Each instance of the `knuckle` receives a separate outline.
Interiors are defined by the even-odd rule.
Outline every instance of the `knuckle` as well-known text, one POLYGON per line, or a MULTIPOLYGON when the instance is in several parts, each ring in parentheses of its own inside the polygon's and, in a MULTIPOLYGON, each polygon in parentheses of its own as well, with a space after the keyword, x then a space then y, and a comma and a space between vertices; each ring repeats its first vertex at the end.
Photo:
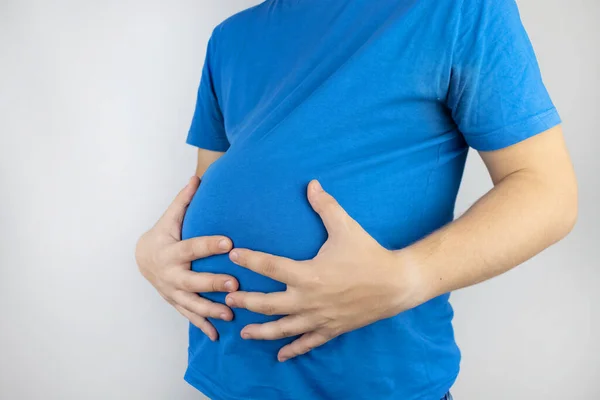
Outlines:
POLYGON ((221 285, 220 281, 214 277, 210 279, 210 288, 212 292, 216 292, 220 291, 221 285))
POLYGON ((165 270, 160 273, 160 276, 161 280, 165 286, 169 287, 178 288, 180 285, 180 281, 179 274, 177 274, 177 270, 173 268, 168 268, 170 269, 165 270))
POLYGON ((270 316, 275 315, 275 311, 276 313, 274 306, 271 304, 263 304, 261 307, 261 311, 259 312, 265 315, 269 315, 270 316))
POLYGON ((263 270, 265 274, 266 275, 270 275, 274 274, 277 268, 275 261, 271 258, 265 258, 263 262, 263 270))
POLYGON ((333 211, 335 208, 335 202, 332 197, 326 197, 323 202, 323 206, 326 210, 327 211, 333 211))
POLYGON ((171 304, 172 304, 176 307, 185 308, 185 303, 180 295, 178 291, 174 291, 171 295, 168 296, 170 300, 171 304))
POLYGON ((195 250, 192 242, 191 241, 187 241, 185 242, 181 242, 181 245, 179 251, 179 256, 183 259, 193 259, 195 255, 195 250))
POLYGON ((196 303, 193 305, 194 311, 194 313, 202 317, 209 317, 212 315, 211 312, 210 307, 208 307, 204 304, 200 304, 196 303))
POLYGON ((182 276, 178 278, 178 287, 182 290, 188 292, 193 292, 195 291, 193 283, 188 279, 184 276, 182 276))
POLYGON ((176 208, 176 209, 185 205, 185 187, 181 189, 180 189, 176 196, 173 199, 169 207, 172 208, 176 208))
POLYGON ((278 335, 279 333, 279 337, 284 338, 291 336, 292 336, 290 330, 284 327, 281 327, 279 330, 278 335))
POLYGON ((233 302, 237 308, 248 308, 250 305, 244 296, 238 296, 233 302))
POLYGON ((212 254, 212 245, 213 241, 209 238, 204 237, 200 237, 193 240, 195 253, 194 255, 196 259, 197 258, 205 257, 210 254, 212 254))
POLYGON ((208 240, 208 246, 207 246, 211 254, 214 254, 221 253, 221 251, 219 247, 219 243, 222 239, 217 237, 213 237, 208 240))
POLYGON ((205 318, 210 316, 205 312, 201 312, 201 310, 194 309, 193 312, 193 314, 201 318, 205 318))
POLYGON ((328 213, 334 210, 334 203, 332 200, 332 198, 328 198, 325 197, 321 200, 320 205, 320 211, 324 213, 328 213))
POLYGON ((208 311, 210 316, 214 318, 220 318, 220 315, 223 313, 219 306, 215 305, 211 305, 213 306, 208 307, 208 311))
MULTIPOLYGON (((183 223, 185 217, 185 213, 181 212, 175 214, 174 219, 175 224, 177 224, 177 226, 181 226, 183 223)), ((186 205, 182 204, 179 206, 183 209, 185 206, 186 205)))
POLYGON ((322 338, 327 341, 332 339, 340 335, 342 330, 337 327, 333 327, 329 329, 325 329, 323 333, 322 334, 322 338))

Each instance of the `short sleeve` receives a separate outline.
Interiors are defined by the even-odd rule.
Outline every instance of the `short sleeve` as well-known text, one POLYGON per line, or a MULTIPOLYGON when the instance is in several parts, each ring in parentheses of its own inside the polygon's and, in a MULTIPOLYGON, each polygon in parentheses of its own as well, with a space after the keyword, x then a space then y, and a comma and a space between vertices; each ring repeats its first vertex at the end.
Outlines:
POLYGON ((512 145, 560 124, 561 120, 550 98, 542 79, 537 60, 529 38, 523 26, 515 0, 464 0, 454 42, 447 104, 454 120, 470 147, 482 151, 492 151, 512 145))
POLYGON ((215 67, 215 38, 213 33, 208 43, 201 79, 198 90, 196 105, 191 125, 187 136, 186 143, 204 149, 223 152, 229 148, 229 143, 225 132, 223 115, 217 99, 217 94, 214 77, 215 67))

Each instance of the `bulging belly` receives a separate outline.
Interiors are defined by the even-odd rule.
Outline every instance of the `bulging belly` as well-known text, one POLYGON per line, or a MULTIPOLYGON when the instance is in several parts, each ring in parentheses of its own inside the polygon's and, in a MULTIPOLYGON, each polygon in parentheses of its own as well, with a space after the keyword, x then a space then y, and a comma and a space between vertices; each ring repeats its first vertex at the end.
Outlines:
MULTIPOLYGON (((310 206, 306 198, 306 186, 311 179, 306 173, 293 168, 284 159, 266 158, 246 150, 242 155, 230 150, 208 168, 204 175, 200 186, 188 208, 182 225, 182 239, 212 235, 224 235, 232 239, 234 247, 256 250, 300 260, 314 257, 326 239, 327 235, 322 222, 310 206)), ((232 263, 226 253, 192 261, 192 270, 197 272, 220 273, 232 275, 239 281, 240 291, 273 292, 285 290, 285 285, 232 263)), ((210 319, 219 332, 222 341, 225 337, 236 344, 242 327, 251 323, 259 323, 275 320, 277 316, 266 316, 241 309, 235 309, 233 323, 210 319)), ((204 297, 216 302, 224 303, 225 293, 200 293, 204 297)))
MULTIPOLYGON (((188 208, 183 224, 182 233, 183 239, 200 236, 213 235, 224 235, 232 239, 235 247, 246 248, 297 259, 307 259, 314 256, 326 238, 326 232, 319 218, 310 207, 305 194, 306 186, 310 179, 289 169, 289 165, 278 165, 257 156, 245 153, 243 157, 229 152, 210 166, 203 177, 199 188, 188 208)), ((192 265, 193 271, 230 274, 239 279, 241 290, 269 292, 284 289, 283 284, 249 271, 230 262, 226 254, 193 261, 192 265)))
MULTIPOLYGON (((234 247, 247 248, 299 260, 311 259, 328 237, 323 223, 307 201, 306 188, 311 179, 319 179, 325 189, 332 194, 353 218, 384 247, 394 249, 403 247, 435 227, 427 226, 427 219, 436 223, 445 218, 440 213, 451 212, 452 202, 444 201, 451 207, 425 212, 425 208, 431 206, 424 201, 431 169, 429 165, 415 163, 410 160, 394 159, 378 162, 370 159, 333 163, 297 152, 283 152, 276 148, 271 151, 246 146, 243 150, 232 147, 206 171, 199 188, 187 210, 182 229, 182 239, 211 235, 224 235, 232 239, 234 247), (408 169, 403 163, 411 164, 408 169)), ((236 277, 243 291, 272 292, 285 290, 285 285, 231 263, 227 255, 218 255, 194 261, 191 268, 197 272, 222 273, 236 277)), ((275 318, 235 309, 235 322, 224 325, 216 321, 221 336, 234 328, 237 332, 246 324, 266 322, 275 318)), ((224 302, 225 293, 201 293, 205 297, 218 302, 224 302)))

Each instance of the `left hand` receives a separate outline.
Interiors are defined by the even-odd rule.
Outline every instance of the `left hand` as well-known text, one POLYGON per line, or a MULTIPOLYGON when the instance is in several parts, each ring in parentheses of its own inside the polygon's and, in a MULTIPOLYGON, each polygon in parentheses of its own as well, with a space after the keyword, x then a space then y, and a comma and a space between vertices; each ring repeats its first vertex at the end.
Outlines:
POLYGON ((328 233, 328 238, 315 258, 303 262, 246 249, 235 249, 230 252, 230 259, 236 264, 286 284, 286 292, 262 293, 237 291, 226 296, 227 305, 267 315, 286 315, 279 320, 262 324, 247 325, 241 332, 243 339, 274 340, 299 335, 303 335, 280 350, 278 356, 280 362, 308 352, 342 334, 395 315, 420 304, 418 276, 410 265, 399 261, 398 254, 383 247, 346 213, 333 197, 324 191, 317 181, 312 181, 308 187, 308 198, 311 205, 321 218, 328 233))

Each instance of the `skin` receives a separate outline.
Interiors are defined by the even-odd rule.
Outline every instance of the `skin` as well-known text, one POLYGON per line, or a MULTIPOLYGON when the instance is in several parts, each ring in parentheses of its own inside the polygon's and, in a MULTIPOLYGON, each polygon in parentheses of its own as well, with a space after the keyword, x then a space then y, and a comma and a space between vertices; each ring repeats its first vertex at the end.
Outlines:
POLYGON ((196 174, 180 192, 157 223, 148 231, 141 236, 137 243, 135 255, 140 272, 156 289, 160 295, 188 320, 200 329, 213 341, 218 340, 218 333, 214 327, 206 318, 210 317, 230 321, 234 317, 230 307, 212 302, 199 296, 198 293, 215 292, 229 292, 237 290, 239 285, 234 277, 222 274, 198 273, 191 271, 191 261, 198 259, 229 252, 233 246, 231 240, 223 236, 200 237, 181 241, 181 226, 188 206, 200 183, 200 178, 210 165, 223 154, 202 149, 199 153, 196 174))
MULTIPOLYGON (((557 127, 499 151, 480 153, 495 186, 459 218, 423 239, 401 250, 391 251, 382 247, 314 180, 307 187, 307 197, 312 207, 321 218, 328 232, 328 238, 315 258, 308 260, 293 260, 247 249, 235 248, 228 253, 233 263, 287 284, 287 291, 276 293, 252 293, 233 290, 226 296, 226 305, 269 315, 284 315, 279 320, 262 324, 252 324, 243 328, 240 335, 247 340, 271 340, 300 335, 297 339, 280 349, 278 357, 281 362, 305 353, 345 333, 398 314, 442 294, 482 282, 510 270, 566 236, 573 229, 577 216, 577 185, 574 170, 564 142, 561 126, 557 127)), ((155 281, 164 282, 165 269, 159 261, 142 266, 151 251, 157 254, 166 251, 158 247, 143 247, 141 268, 155 281)))

